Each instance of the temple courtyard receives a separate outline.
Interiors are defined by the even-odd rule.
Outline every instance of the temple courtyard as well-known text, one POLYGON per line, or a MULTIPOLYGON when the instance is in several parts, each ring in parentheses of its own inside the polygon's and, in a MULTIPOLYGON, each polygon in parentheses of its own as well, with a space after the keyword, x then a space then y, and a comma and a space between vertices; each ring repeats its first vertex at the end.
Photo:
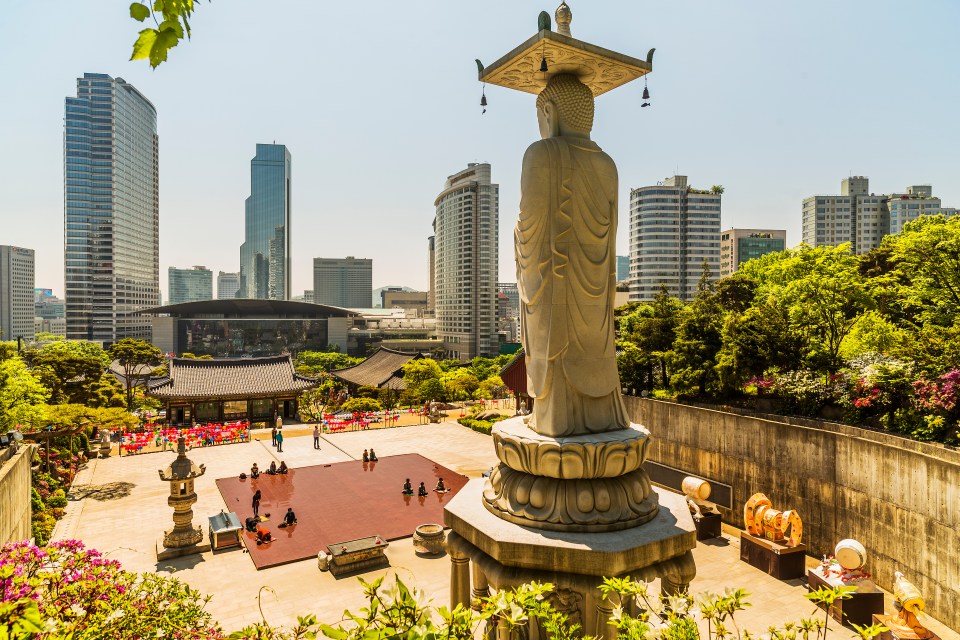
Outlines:
MULTIPOLYGON (((270 624, 292 624, 298 615, 315 613, 320 621, 334 623, 342 618, 344 609, 357 610, 365 604, 355 576, 337 578, 318 569, 315 557, 258 570, 245 548, 236 548, 156 562, 156 546, 164 531, 172 525, 172 509, 167 505, 168 485, 160 480, 156 471, 170 465, 176 453, 170 452, 93 460, 77 475, 64 518, 58 523, 53 539, 78 539, 120 561, 126 569, 139 572, 156 571, 173 575, 213 598, 207 607, 228 632, 260 618, 260 610, 270 624)), ((225 509, 237 511, 241 520, 252 513, 250 504, 227 505, 215 480, 237 477, 255 462, 264 470, 273 461, 284 462, 293 469, 355 461, 359 467, 363 450, 374 446, 380 459, 414 453, 468 478, 476 478, 497 463, 491 438, 450 422, 438 424, 340 433, 321 437, 321 450, 315 450, 307 429, 287 431, 283 454, 276 453, 268 438, 240 444, 195 449, 188 454, 195 463, 206 465, 207 473, 196 481, 198 500, 194 507, 194 523, 207 528, 207 518, 225 509)), ((693 593, 743 587, 750 592, 751 607, 737 616, 739 624, 757 633, 765 632, 769 626, 810 616, 816 607, 803 597, 807 591, 803 580, 778 581, 740 561, 738 531, 725 526, 723 538, 699 543, 694 552, 698 574, 690 586, 693 593)), ((386 551, 391 567, 360 574, 365 580, 393 572, 408 584, 422 588, 435 606, 449 605, 450 558, 422 557, 415 554, 410 537, 392 541, 386 551)), ((291 506, 305 514, 319 506, 310 504, 312 491, 334 494, 351 492, 335 478, 307 492, 298 492, 291 506)), ((375 504, 354 503, 342 517, 353 520, 367 518, 374 534, 379 522, 390 516, 375 504)), ((960 640, 960 636, 927 616, 923 621, 944 640, 960 640)), ((383 492, 395 497, 401 489, 399 485, 385 477, 383 492)), ((839 639, 853 634, 831 621, 839 639)), ((893 598, 886 593, 886 611, 893 612, 893 598)), ((414 484, 432 479, 411 477, 414 484)), ((808 567, 817 564, 813 558, 807 558, 808 567)))

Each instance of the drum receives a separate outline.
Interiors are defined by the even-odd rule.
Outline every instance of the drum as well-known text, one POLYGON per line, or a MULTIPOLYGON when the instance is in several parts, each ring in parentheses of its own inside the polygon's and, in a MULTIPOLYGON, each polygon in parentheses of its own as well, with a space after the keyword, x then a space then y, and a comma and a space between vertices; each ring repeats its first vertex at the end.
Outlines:
POLYGON ((861 569, 864 566, 866 558, 866 551, 863 545, 854 539, 843 539, 835 547, 835 556, 841 567, 847 571, 853 571, 861 569))

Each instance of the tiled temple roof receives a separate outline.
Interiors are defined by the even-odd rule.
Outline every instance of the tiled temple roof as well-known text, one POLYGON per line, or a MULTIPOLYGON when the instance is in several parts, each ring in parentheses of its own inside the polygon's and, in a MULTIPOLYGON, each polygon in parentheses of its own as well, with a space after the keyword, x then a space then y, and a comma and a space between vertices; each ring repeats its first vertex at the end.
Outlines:
POLYGON ((318 385, 317 380, 296 374, 290 355, 281 355, 261 358, 197 359, 174 358, 169 361, 169 376, 149 381, 147 394, 155 397, 184 399, 193 398, 243 399, 257 396, 261 397, 303 392, 318 385))
POLYGON ((332 371, 331 374, 337 378, 352 385, 402 390, 406 388, 406 384, 402 376, 402 367, 409 361, 420 358, 421 354, 408 354, 380 347, 380 349, 359 364, 348 368, 332 371))

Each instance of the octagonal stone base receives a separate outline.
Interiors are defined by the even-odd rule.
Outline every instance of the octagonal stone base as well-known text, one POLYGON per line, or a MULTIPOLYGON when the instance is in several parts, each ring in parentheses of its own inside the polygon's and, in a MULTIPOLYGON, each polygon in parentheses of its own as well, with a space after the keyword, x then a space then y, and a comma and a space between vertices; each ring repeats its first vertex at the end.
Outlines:
POLYGON ((649 581, 660 577, 663 590, 669 593, 684 592, 696 573, 691 550, 696 546, 696 532, 693 520, 683 497, 666 491, 652 490, 652 497, 659 502, 659 508, 652 520, 640 526, 625 530, 604 532, 551 531, 521 526, 497 516, 485 507, 482 498, 484 480, 476 479, 471 481, 446 505, 444 517, 446 526, 452 529, 447 540, 447 551, 451 558, 451 605, 465 604, 489 594, 489 588, 510 588, 534 580, 553 583, 555 588, 549 599, 554 608, 569 614, 571 621, 581 623, 584 633, 596 636, 616 637, 615 630, 608 626, 613 604, 602 597, 597 588, 605 577, 626 577, 649 581))

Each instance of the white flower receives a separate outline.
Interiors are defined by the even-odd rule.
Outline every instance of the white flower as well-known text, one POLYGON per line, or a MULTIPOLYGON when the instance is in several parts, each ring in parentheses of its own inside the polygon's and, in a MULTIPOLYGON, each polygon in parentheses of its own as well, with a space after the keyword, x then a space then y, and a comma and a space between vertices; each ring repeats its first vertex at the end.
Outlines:
POLYGON ((86 610, 81 607, 80 605, 75 603, 71 606, 69 610, 74 616, 78 618, 83 616, 86 614, 86 610))

